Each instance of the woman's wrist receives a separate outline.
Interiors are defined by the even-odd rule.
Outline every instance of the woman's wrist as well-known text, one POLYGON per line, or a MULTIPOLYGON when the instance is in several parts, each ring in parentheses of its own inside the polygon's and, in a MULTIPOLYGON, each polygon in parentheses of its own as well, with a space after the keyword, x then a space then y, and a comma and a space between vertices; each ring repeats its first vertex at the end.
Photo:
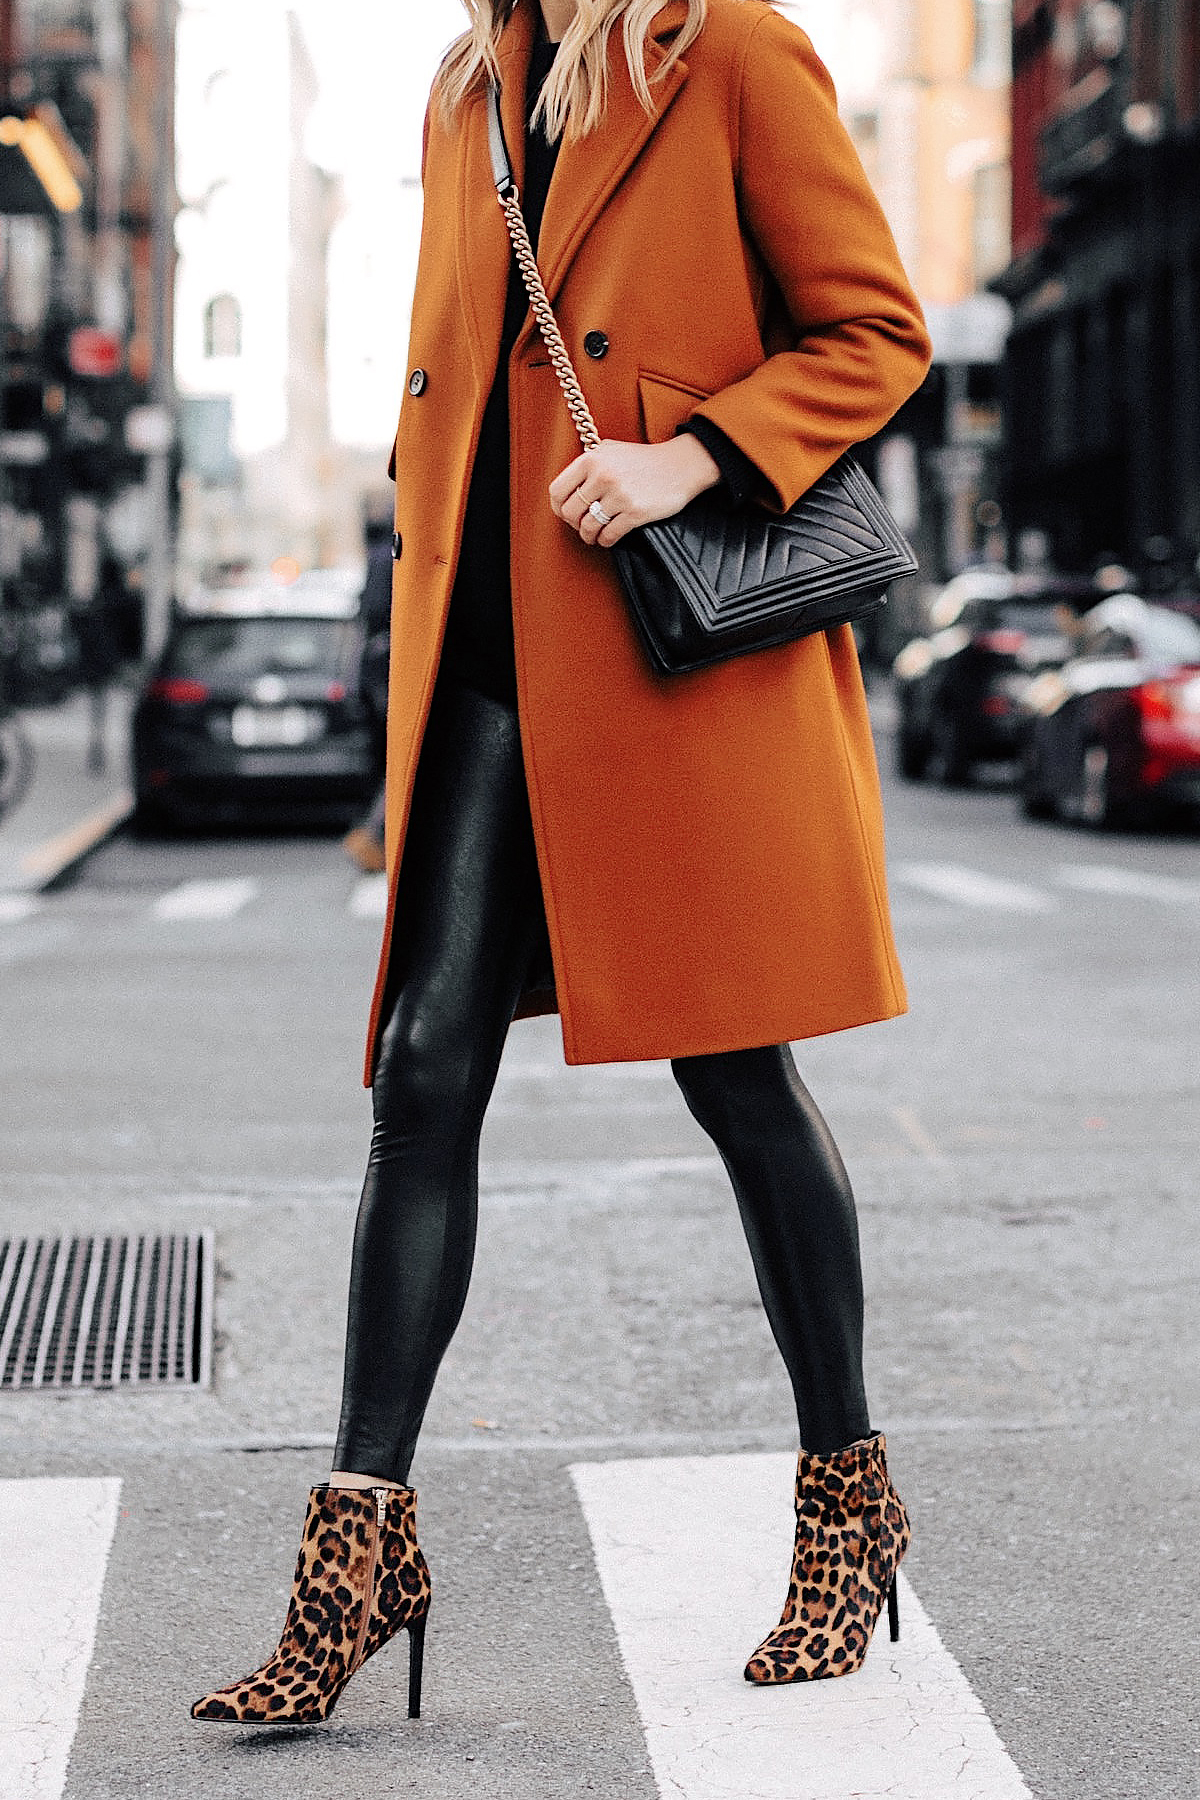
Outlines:
POLYGON ((685 434, 654 445, 608 439, 580 455, 550 484, 549 495, 553 511, 588 544, 610 548, 635 526, 674 516, 696 496, 717 486, 722 479, 719 464, 695 435, 685 434))
POLYGON ((670 447, 678 453, 681 485, 686 488, 689 500, 719 485, 722 479, 722 472, 714 457, 696 435, 684 431, 670 441, 670 447))

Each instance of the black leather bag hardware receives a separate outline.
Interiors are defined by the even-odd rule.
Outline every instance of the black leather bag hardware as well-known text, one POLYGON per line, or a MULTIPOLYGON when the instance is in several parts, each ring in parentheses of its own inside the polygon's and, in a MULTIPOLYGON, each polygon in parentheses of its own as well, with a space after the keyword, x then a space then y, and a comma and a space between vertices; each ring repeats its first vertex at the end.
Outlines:
MULTIPOLYGON (((784 514, 774 514, 752 503, 734 505, 715 490, 699 495, 676 516, 631 530, 611 550, 633 621, 652 668, 663 675, 688 672, 864 618, 885 603, 890 582, 917 571, 915 556, 867 475, 853 458, 845 454, 784 514)), ((496 188, 530 304, 584 449, 596 448, 601 439, 550 306, 523 219, 500 120, 498 84, 489 86, 489 140, 496 188)))

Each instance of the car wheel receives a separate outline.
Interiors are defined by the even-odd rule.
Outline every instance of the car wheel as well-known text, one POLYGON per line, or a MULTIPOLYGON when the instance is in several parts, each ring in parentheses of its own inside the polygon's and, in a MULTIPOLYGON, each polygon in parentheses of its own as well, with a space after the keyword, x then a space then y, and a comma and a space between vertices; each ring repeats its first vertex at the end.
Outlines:
POLYGON ((1112 794, 1109 752, 1105 746, 1098 744, 1085 746, 1081 764, 1077 815, 1082 823, 1101 830, 1114 826, 1122 821, 1126 810, 1115 801, 1112 794))
POLYGON ((896 736, 895 761, 898 773, 906 780, 919 780, 924 776, 929 757, 929 746, 926 738, 906 722, 900 725, 896 736))
POLYGON ((1055 817, 1057 809, 1055 802, 1040 786, 1038 766, 1032 754, 1027 750, 1022 760, 1020 778, 1020 808, 1025 817, 1034 820, 1049 820, 1055 817))
POLYGON ((944 786, 953 788, 967 785, 971 772, 971 759, 968 752, 962 727, 958 719, 950 713, 936 713, 932 721, 929 759, 934 777, 944 786))
POLYGON ((161 838, 172 834, 172 817, 163 807, 158 799, 138 791, 130 822, 130 826, 135 836, 145 839, 161 838))

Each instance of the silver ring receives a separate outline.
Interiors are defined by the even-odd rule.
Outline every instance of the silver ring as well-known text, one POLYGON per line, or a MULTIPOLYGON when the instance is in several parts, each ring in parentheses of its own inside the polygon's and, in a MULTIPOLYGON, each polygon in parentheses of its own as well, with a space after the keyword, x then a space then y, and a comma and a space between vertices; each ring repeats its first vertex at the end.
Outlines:
POLYGON ((588 513, 604 528, 612 523, 612 517, 606 513, 598 500, 592 502, 588 508, 588 513))

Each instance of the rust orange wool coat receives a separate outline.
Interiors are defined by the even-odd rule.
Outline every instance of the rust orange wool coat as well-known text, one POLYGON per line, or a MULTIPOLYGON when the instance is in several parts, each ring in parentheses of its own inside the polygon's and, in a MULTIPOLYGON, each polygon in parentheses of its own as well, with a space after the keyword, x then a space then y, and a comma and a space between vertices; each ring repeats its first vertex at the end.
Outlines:
MULTIPOLYGON (((583 1064, 727 1051, 824 1033, 898 1014, 906 1004, 889 922, 878 780, 859 670, 849 627, 682 677, 652 675, 634 638, 607 551, 588 547, 551 512, 546 487, 579 450, 554 374, 530 320, 511 354, 512 588, 521 734, 555 976, 555 995, 527 996, 521 1011, 560 1011, 566 1060, 583 1064)), ((602 434, 618 440, 663 441, 692 414, 710 418, 759 467, 774 505, 788 508, 845 449, 878 430, 924 377, 929 339, 890 232, 836 111, 832 84, 804 34, 762 0, 713 0, 702 34, 654 88, 656 113, 648 117, 632 90, 619 31, 612 36, 609 109, 598 132, 562 146, 543 219, 538 262, 602 434), (580 352, 587 333, 602 330, 611 346, 600 361, 580 352)), ((496 366, 511 251, 490 174, 484 95, 477 94, 446 129, 431 107, 424 160, 424 222, 411 330, 410 372, 394 449, 399 560, 395 565, 387 761, 387 850, 391 895, 368 1043, 367 1078, 373 1070, 388 955, 405 930, 394 904, 409 807, 451 593, 477 436, 496 366)), ((502 38, 503 116, 519 182, 527 63, 536 24, 536 0, 520 0, 502 38)), ((656 17, 647 68, 656 70, 686 11, 676 0, 656 17)))

